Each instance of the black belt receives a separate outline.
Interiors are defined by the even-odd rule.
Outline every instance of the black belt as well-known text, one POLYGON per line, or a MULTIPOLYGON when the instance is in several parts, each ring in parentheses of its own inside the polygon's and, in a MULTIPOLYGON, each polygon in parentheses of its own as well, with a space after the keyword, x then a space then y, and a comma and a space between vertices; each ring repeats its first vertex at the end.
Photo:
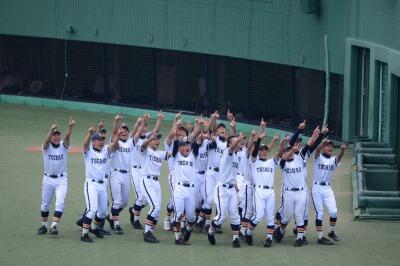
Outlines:
POLYGON ((128 171, 123 169, 118 169, 114 168, 114 172, 115 171, 122 173, 128 173, 128 171))
POLYGON ((184 183, 178 182, 178 185, 181 185, 185 187, 194 187, 194 184, 186 183, 184 183))
POLYGON ((230 184, 222 184, 223 187, 231 188, 235 185, 230 184))
POLYGON ((302 187, 297 187, 295 188, 285 188, 285 191, 300 191, 305 189, 302 187))
POLYGON ((266 189, 273 189, 273 186, 259 185, 255 185, 255 187, 266 189))
POLYGON ((219 167, 209 167, 209 169, 213 169, 215 172, 219 172, 219 167))
POLYGON ((103 180, 93 179, 90 181, 95 182, 96 182, 100 184, 103 184, 105 182, 103 180))
POLYGON ((135 168, 141 169, 141 166, 139 166, 135 165, 135 166, 132 167, 135 168))
POLYGON ((43 175, 53 178, 63 177, 65 175, 63 174, 58 175, 52 174, 48 174, 46 173, 43 175))
POLYGON ((329 182, 315 182, 313 183, 319 185, 324 186, 329 186, 332 184, 329 182))
POLYGON ((151 179, 157 181, 158 181, 158 177, 156 176, 147 176, 147 179, 151 179))
POLYGON ((205 174, 205 171, 199 171, 198 174, 205 174))

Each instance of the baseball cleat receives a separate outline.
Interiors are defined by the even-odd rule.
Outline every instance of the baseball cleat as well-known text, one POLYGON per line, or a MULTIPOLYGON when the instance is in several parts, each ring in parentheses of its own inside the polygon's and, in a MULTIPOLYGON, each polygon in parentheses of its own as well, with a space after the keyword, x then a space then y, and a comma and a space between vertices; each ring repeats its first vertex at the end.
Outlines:
POLYGON ((134 229, 139 230, 143 230, 143 229, 142 225, 141 225, 139 220, 137 220, 133 222, 132 225, 134 229))
POLYGON ((98 238, 104 238, 104 236, 101 230, 97 228, 93 230, 91 229, 88 231, 92 233, 98 238))
POLYGON ((47 229, 44 225, 42 226, 38 229, 38 233, 36 234, 41 235, 42 235, 47 233, 47 229))
POLYGON ((295 247, 300 247, 304 244, 304 240, 302 239, 298 239, 300 238, 296 239, 296 240, 293 245, 295 247))
POLYGON ((92 237, 91 239, 88 233, 85 234, 81 235, 81 241, 86 242, 93 242, 92 237))
POLYGON ((106 218, 107 222, 108 220, 109 225, 112 230, 114 229, 114 221, 111 219, 110 218, 108 215, 106 218))
POLYGON ((211 245, 215 245, 216 243, 215 236, 213 234, 209 234, 208 232, 208 240, 211 245))
POLYGON ((197 231, 202 232, 204 228, 205 224, 205 221, 203 220, 195 224, 195 229, 196 227, 197 231))
POLYGON ((333 232, 335 231, 331 231, 328 235, 328 237, 334 240, 335 241, 339 241, 340 240, 338 236, 333 232))
POLYGON ((159 243, 159 240, 156 238, 155 237, 152 233, 152 232, 149 231, 143 234, 144 238, 144 241, 150 243, 159 243))
POLYGON ((56 226, 50 227, 50 230, 49 231, 51 235, 58 235, 58 230, 56 226))
POLYGON ((104 228, 102 227, 98 227, 99 231, 101 231, 103 235, 110 235, 112 234, 108 231, 104 230, 104 228))
POLYGON ((263 246, 267 248, 267 247, 271 247, 272 245, 272 239, 267 238, 264 242, 263 245, 263 246))
POLYGON ((221 225, 217 225, 214 229, 215 233, 218 234, 222 234, 223 233, 221 225))
POLYGON ((246 243, 250 246, 254 245, 253 244, 253 239, 252 235, 246 235, 245 238, 246 243))
POLYGON ((76 225, 80 227, 83 227, 83 221, 82 217, 80 218, 76 221, 76 225))
POLYGON ((177 239, 179 240, 175 240, 175 244, 178 245, 190 245, 190 243, 188 243, 182 238, 177 239))
POLYGON ((282 241, 284 234, 283 235, 279 228, 277 228, 274 232, 274 238, 276 243, 280 243, 282 241))
POLYGON ((240 248, 240 243, 239 238, 236 238, 232 243, 233 248, 240 248))
POLYGON ((320 238, 322 239, 318 239, 317 243, 323 245, 333 245, 333 243, 328 239, 324 237, 320 238))
POLYGON ((191 231, 187 230, 186 230, 184 235, 184 239, 185 241, 189 241, 191 235, 191 231))
POLYGON ((119 226, 121 225, 116 225, 114 229, 114 233, 117 234, 122 235, 123 233, 123 231, 121 227, 119 226))

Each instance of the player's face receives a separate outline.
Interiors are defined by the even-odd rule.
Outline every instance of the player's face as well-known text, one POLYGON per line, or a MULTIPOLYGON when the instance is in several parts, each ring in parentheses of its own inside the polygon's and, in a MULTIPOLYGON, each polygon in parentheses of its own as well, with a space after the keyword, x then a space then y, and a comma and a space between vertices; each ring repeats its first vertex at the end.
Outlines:
POLYGON ((104 146, 105 142, 105 139, 104 138, 100 140, 93 140, 92 144, 94 148, 99 149, 97 150, 102 150, 104 146))
POLYGON ((187 145, 181 146, 179 149, 180 153, 184 156, 185 156, 185 157, 189 155, 190 151, 190 146, 188 143, 187 145))
POLYGON ((123 129, 123 131, 120 136, 120 140, 127 140, 129 133, 126 129, 123 129))
POLYGON ((328 144, 330 145, 325 146, 323 149, 323 153, 327 155, 331 156, 333 152, 333 148, 334 149, 332 145, 328 144))
POLYGON ((149 145, 153 150, 157 150, 159 146, 160 142, 160 140, 158 139, 154 139, 150 141, 149 145))
POLYGON ((293 159, 293 154, 289 155, 291 153, 291 149, 288 149, 288 150, 284 152, 284 156, 288 158, 289 160, 293 159), (286 156, 290 155, 289 156, 289 157, 286 156))
POLYGON ((264 160, 267 159, 268 152, 267 149, 262 149, 258 152, 260 153, 258 154, 260 158, 264 160))
POLYGON ((185 131, 181 129, 178 130, 179 138, 182 139, 185 137, 187 137, 187 135, 185 131))
POLYGON ((302 143, 299 141, 295 143, 294 146, 295 147, 299 150, 301 150, 302 146, 302 143))
POLYGON ((145 135, 147 133, 147 129, 148 127, 146 123, 142 129, 141 135, 145 135))
POLYGON ((217 136, 221 137, 226 138, 227 135, 226 132, 225 128, 221 126, 221 127, 218 128, 216 132, 217 134, 217 136))
POLYGON ((61 140, 61 135, 57 133, 55 134, 53 134, 51 138, 51 143, 55 145, 59 145, 61 140))

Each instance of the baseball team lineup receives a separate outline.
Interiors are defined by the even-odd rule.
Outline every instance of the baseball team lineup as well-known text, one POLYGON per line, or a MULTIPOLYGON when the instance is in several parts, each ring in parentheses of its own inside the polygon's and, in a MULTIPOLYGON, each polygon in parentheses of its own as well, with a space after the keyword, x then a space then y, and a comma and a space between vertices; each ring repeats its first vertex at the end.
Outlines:
MULTIPOLYGON (((180 112, 175 115, 169 132, 165 138, 159 133, 165 114, 158 112, 154 128, 150 130, 147 125, 151 118, 147 113, 138 117, 131 130, 118 113, 114 118, 110 136, 102 121, 96 127, 90 125, 83 139, 82 150, 85 168, 83 188, 85 203, 82 207, 82 216, 76 223, 82 230, 80 236, 81 242, 94 242, 91 235, 101 238, 112 234, 104 228, 106 221, 114 234, 121 236, 124 232, 120 223, 120 213, 128 208, 131 224, 134 230, 143 231, 143 241, 150 243, 158 243, 156 232, 162 205, 166 204, 167 209, 161 227, 167 231, 172 231, 171 240, 177 245, 191 245, 190 239, 193 232, 204 232, 210 245, 217 245, 216 235, 222 233, 221 225, 230 221, 232 236, 232 247, 239 248, 242 241, 252 247, 255 228, 262 226, 265 230, 263 246, 268 248, 281 242, 287 232, 287 226, 293 217, 295 224, 292 232, 297 236, 292 246, 299 247, 309 244, 306 235, 309 223, 309 204, 311 200, 315 215, 315 230, 318 237, 317 245, 332 245, 340 240, 335 230, 338 212, 332 185, 333 173, 340 163, 347 146, 343 143, 335 156, 333 143, 329 138, 329 130, 327 125, 316 127, 304 145, 300 135, 306 127, 306 120, 300 123, 293 134, 281 137, 277 135, 268 143, 264 143, 267 124, 262 118, 258 129, 252 130, 248 136, 236 130, 235 115, 228 110, 226 115, 228 123, 219 122, 219 115, 216 110, 209 118, 197 117, 193 125, 189 123, 183 124, 183 116, 180 112), (312 160, 313 169, 311 187, 307 185, 307 160, 312 160), (275 171, 281 172, 282 185, 279 189, 280 195, 275 194, 275 171), (323 227, 324 207, 329 213, 329 233, 324 235, 323 227), (164 177, 160 171, 163 163, 167 163, 169 175, 164 177), (168 179, 168 189, 160 186, 161 178, 168 179), (128 207, 132 186, 134 195, 134 203, 128 207), (168 202, 162 202, 162 193, 169 193, 168 202), (277 196, 280 204, 276 211, 277 196), (141 218, 146 221, 142 226, 141 218)), ((41 224, 37 235, 59 235, 58 224, 62 216, 68 189, 68 176, 67 163, 72 130, 76 122, 71 116, 63 137, 58 125, 52 124, 42 146, 44 169, 42 185, 41 224), (52 221, 48 226, 50 206, 55 195, 55 203, 52 221)))

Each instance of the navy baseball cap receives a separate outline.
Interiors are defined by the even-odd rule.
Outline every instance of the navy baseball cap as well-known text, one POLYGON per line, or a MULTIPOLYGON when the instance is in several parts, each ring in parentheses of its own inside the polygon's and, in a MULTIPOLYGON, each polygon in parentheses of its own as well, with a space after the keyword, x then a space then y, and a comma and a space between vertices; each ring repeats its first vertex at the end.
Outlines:
POLYGON ((61 133, 59 129, 55 129, 54 131, 53 129, 52 135, 58 134, 62 134, 61 133))
POLYGON ((107 133, 107 129, 106 128, 102 128, 99 132, 105 134, 107 133))
POLYGON ((327 140, 325 145, 329 145, 334 146, 333 142, 331 140, 327 140))
POLYGON ((178 130, 182 130, 185 131, 186 135, 189 135, 189 133, 188 129, 182 126, 178 128, 178 130))
POLYGON ((259 150, 263 150, 264 149, 268 151, 269 149, 267 145, 263 144, 262 144, 259 149, 259 150))
POLYGON ((125 130, 129 131, 129 127, 126 125, 128 124, 122 123, 120 127, 121 128, 125 129, 125 130))
POLYGON ((225 128, 226 130, 226 127, 224 123, 220 123, 217 125, 217 129, 221 127, 225 128))
MULTIPOLYGON (((157 134, 156 133, 155 138, 160 139, 162 138, 162 134, 157 134)), ((151 138, 149 137, 153 134, 148 134, 146 138, 151 138)))
POLYGON ((97 140, 104 140, 105 138, 106 137, 102 136, 97 132, 93 134, 91 138, 92 141, 97 140))
POLYGON ((190 142, 186 140, 187 141, 183 140, 180 140, 179 143, 179 147, 183 146, 190 145, 190 142))
POLYGON ((287 145, 283 148, 283 152, 285 152, 292 149, 293 147, 291 145, 287 145))

